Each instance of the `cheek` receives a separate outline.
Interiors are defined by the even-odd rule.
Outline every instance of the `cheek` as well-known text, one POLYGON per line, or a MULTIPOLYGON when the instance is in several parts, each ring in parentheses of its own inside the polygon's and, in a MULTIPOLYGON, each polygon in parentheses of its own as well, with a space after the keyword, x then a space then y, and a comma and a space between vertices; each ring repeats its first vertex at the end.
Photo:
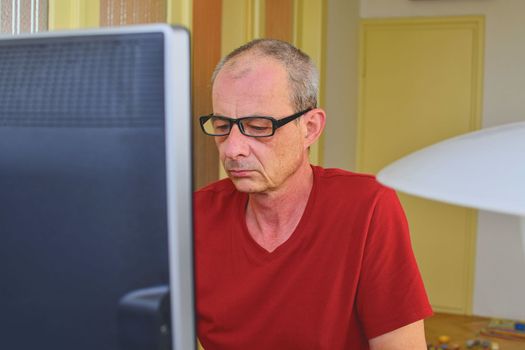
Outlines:
POLYGON ((216 146, 219 153, 219 157, 222 159, 223 158, 224 150, 224 137, 214 137, 214 141, 216 146))
POLYGON ((289 169, 295 169, 302 158, 302 144, 296 135, 291 135, 290 137, 282 138, 282 141, 272 146, 271 151, 267 152, 266 159, 267 166, 277 172, 289 172, 289 169))
POLYGON ((278 154, 281 159, 296 159, 302 155, 303 139, 298 131, 297 132, 291 133, 282 138, 280 144, 276 148, 278 154))

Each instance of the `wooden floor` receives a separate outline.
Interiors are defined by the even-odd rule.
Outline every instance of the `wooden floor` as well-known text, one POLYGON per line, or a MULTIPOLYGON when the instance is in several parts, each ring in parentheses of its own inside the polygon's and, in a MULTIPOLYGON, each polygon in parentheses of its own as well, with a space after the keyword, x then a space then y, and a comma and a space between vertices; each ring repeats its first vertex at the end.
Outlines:
POLYGON ((451 339, 450 344, 455 343, 461 346, 460 349, 467 349, 465 342, 470 339, 483 339, 498 343, 500 350, 525 350, 525 341, 517 340, 510 340, 492 337, 483 336, 479 335, 479 331, 488 325, 490 319, 488 318, 473 316, 466 316, 437 313, 432 317, 425 320, 425 330, 427 342, 436 345, 439 336, 446 335, 451 339))

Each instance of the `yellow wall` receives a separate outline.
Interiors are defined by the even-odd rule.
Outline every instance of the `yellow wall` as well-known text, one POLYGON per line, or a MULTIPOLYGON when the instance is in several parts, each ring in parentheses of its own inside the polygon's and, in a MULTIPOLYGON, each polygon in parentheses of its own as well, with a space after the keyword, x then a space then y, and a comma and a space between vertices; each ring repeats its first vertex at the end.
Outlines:
POLYGON ((167 23, 184 26, 191 31, 192 23, 192 14, 193 0, 167 0, 167 23))
MULTIPOLYGON (((320 107, 324 107, 325 75, 326 39, 326 30, 327 0, 295 0, 294 5, 294 26, 293 35, 294 37, 293 44, 309 55, 313 60, 318 68, 320 73, 320 82, 318 102, 320 107)), ((314 164, 323 165, 323 155, 324 133, 318 142, 310 148, 310 161, 314 164)))
POLYGON ((49 0, 49 30, 62 30, 80 28, 90 28, 99 26, 100 16, 100 0, 49 0))

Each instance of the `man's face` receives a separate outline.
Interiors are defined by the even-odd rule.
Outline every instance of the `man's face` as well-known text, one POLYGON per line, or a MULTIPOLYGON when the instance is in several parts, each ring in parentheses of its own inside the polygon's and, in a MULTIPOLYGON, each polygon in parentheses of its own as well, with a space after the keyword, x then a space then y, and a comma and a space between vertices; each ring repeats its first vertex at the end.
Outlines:
MULTIPOLYGON (((304 138, 304 129, 301 123, 291 122, 276 130, 274 136, 263 138, 255 138, 242 135, 237 126, 233 126, 230 135, 221 137, 215 137, 221 161, 228 175, 238 190, 242 192, 255 193, 269 192, 278 189, 303 163, 307 154, 304 138)), ((290 115, 295 112, 290 101, 290 94, 286 71, 282 65, 273 59, 256 57, 249 55, 239 57, 233 66, 227 65, 220 71, 215 80, 212 91, 213 109, 214 114, 235 118, 250 116, 269 116, 279 119, 290 115)))

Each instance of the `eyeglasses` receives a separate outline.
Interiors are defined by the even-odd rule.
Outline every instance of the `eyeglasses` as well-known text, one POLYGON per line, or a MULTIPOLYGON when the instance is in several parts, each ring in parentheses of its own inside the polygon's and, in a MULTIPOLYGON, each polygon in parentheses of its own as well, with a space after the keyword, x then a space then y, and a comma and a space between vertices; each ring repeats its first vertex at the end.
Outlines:
POLYGON ((216 116, 212 114, 199 117, 201 127, 204 133, 211 136, 225 136, 230 134, 232 127, 236 124, 243 135, 254 137, 268 137, 273 135, 277 129, 298 118, 314 108, 309 108, 307 109, 284 118, 278 120, 272 117, 262 116, 251 116, 239 118, 236 119, 222 116, 216 116))

